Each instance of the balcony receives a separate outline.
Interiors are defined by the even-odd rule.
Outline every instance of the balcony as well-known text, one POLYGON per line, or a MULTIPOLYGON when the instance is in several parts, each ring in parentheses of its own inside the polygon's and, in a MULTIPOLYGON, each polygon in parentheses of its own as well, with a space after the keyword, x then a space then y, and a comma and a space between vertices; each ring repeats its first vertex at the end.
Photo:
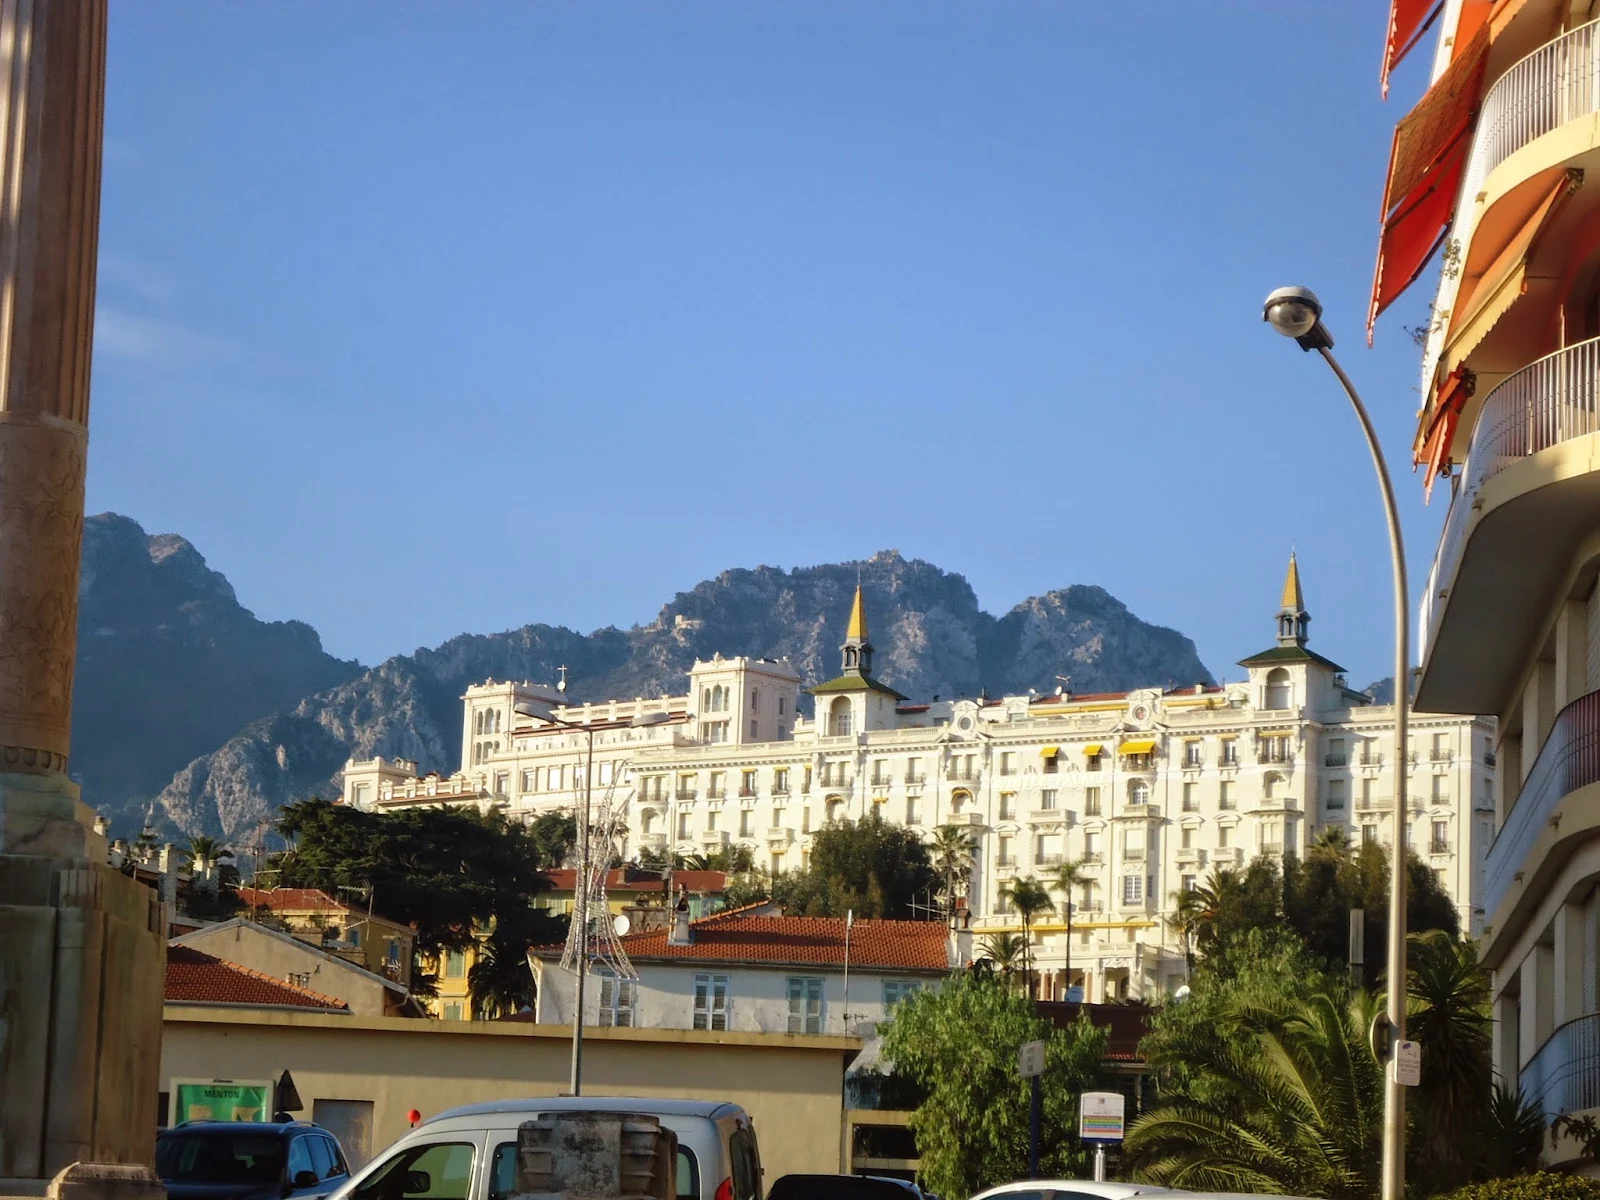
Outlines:
POLYGON ((1576 699, 1559 713, 1518 795, 1488 851, 1484 867, 1483 902, 1498 935, 1503 932, 1497 912, 1509 899, 1515 885, 1521 880, 1520 894, 1540 898, 1545 890, 1537 885, 1539 876, 1549 876, 1561 865, 1555 851, 1562 843, 1582 836, 1595 825, 1595 818, 1563 822, 1557 810, 1571 793, 1600 781, 1600 690, 1576 699), (1549 843, 1537 862, 1530 861, 1542 833, 1551 828, 1549 843))
POLYGON ((1044 854, 1036 854, 1034 861, 1036 866, 1043 867, 1059 867, 1063 861, 1063 855, 1059 853, 1046 853, 1044 854))
POLYGON ((1386 811, 1392 809, 1394 801, 1393 796, 1371 796, 1357 798, 1355 806, 1357 812, 1373 812, 1386 811))
POLYGON ((723 848, 729 843, 729 835, 727 831, 705 830, 699 834, 698 839, 701 845, 714 848, 723 848))
POLYGON ((1263 750, 1258 753, 1257 758, 1258 765, 1273 765, 1292 766, 1294 759, 1292 752, 1276 750, 1263 750))
POLYGON ((1519 1082, 1524 1097, 1541 1105, 1547 1122, 1559 1115, 1600 1107, 1600 1014, 1589 1014, 1559 1026, 1520 1071, 1519 1082))
POLYGON ((1037 824, 1063 823, 1066 818, 1066 810, 1054 808, 1031 809, 1028 813, 1028 818, 1030 822, 1037 824))
POLYGON ((752 799, 757 797, 757 788, 753 785, 741 785, 738 794, 739 798, 744 799, 752 799))
POLYGON ((905 776, 903 781, 907 787, 918 787, 926 784, 926 776, 922 774, 909 773, 905 776))
POLYGON ((1561 584, 1575 550, 1600 521, 1600 481, 1595 434, 1600 432, 1600 339, 1590 339, 1541 358, 1505 378, 1483 401, 1424 594, 1421 613, 1423 675, 1416 702, 1422 710, 1469 713, 1498 711, 1536 649, 1531 640, 1542 635, 1546 604, 1561 584))
POLYGON ((1324 756, 1324 763, 1325 767, 1332 768, 1341 768, 1348 765, 1348 756, 1342 753, 1336 754, 1331 753, 1324 756))
POLYGON ((977 781, 979 777, 979 772, 977 768, 953 767, 947 770, 945 777, 948 782, 972 783, 977 781))
POLYGON ((769 847, 780 847, 787 846, 793 839, 793 831, 786 827, 767 828, 764 835, 765 840, 769 847))

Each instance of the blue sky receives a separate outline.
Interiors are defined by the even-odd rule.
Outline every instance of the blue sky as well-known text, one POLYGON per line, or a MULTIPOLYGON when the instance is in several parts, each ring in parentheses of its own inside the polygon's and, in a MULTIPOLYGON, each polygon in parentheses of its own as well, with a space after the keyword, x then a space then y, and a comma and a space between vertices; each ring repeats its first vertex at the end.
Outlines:
POLYGON ((1420 586, 1444 513, 1409 471, 1418 353, 1401 326, 1421 319, 1431 277, 1385 316, 1370 352, 1361 336, 1390 131, 1423 86, 1423 53, 1403 67, 1387 106, 1377 96, 1384 0, 1122 4, 895 2, 328 5, 113 4, 89 503, 190 538, 260 617, 309 620, 333 652, 370 662, 450 637, 542 620, 587 629, 647 621, 673 593, 728 567, 833 562, 892 547, 967 575, 989 612, 1070 582, 1102 584, 1143 617, 1188 632, 1215 673, 1268 643, 1286 554, 1299 547, 1317 648, 1347 665, 1356 684, 1390 673, 1390 590, 1381 511, 1358 429, 1329 373, 1259 322, 1265 292, 1296 281, 1320 292, 1345 361, 1378 416, 1406 511, 1414 586, 1420 586))

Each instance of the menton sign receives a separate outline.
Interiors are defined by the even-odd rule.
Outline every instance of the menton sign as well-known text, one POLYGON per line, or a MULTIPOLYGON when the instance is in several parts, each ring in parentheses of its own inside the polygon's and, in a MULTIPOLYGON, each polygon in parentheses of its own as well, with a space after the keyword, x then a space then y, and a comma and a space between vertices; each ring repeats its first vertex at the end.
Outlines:
POLYGON ((271 1119, 270 1109, 273 1089, 272 1081, 197 1080, 174 1080, 172 1124, 196 1121, 230 1121, 263 1122, 271 1119))

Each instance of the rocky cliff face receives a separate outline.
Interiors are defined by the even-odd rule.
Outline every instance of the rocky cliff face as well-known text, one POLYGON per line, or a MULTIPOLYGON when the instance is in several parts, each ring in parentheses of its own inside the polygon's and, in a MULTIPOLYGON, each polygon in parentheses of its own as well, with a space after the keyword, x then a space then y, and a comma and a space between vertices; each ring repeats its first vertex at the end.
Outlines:
POLYGON ((565 663, 576 700, 682 693, 693 660, 714 654, 788 657, 809 683, 835 675, 841 638, 858 571, 865 588, 878 676, 911 697, 1054 690, 1058 674, 1071 676, 1073 690, 1083 692, 1212 681, 1188 637, 1143 622, 1099 587, 1071 587, 1026 601, 1000 619, 982 612, 965 578, 887 551, 865 562, 786 570, 764 567, 729 571, 673 598, 650 624, 629 630, 603 629, 587 636, 542 624, 493 635, 462 635, 434 649, 397 657, 246 726, 216 749, 184 766, 159 795, 165 819, 183 831, 240 838, 286 802, 314 793, 333 795, 346 757, 402 756, 447 773, 459 765, 461 693, 485 678, 551 680, 565 663))
POLYGON ((82 786, 85 799, 111 816, 139 813, 185 763, 215 748, 244 725, 355 676, 361 667, 324 654, 316 631, 301 622, 261 622, 239 603, 231 585, 183 538, 168 534, 148 535, 136 522, 113 513, 86 518, 82 559, 71 774, 82 786))

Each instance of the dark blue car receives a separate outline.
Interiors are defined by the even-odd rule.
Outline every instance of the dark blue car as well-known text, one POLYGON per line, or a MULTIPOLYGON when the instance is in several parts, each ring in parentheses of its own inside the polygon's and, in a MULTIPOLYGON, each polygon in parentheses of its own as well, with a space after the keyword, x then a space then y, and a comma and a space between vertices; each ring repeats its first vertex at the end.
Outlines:
POLYGON ((317 1125, 301 1122, 195 1122, 160 1131, 157 1142, 156 1170, 171 1200, 319 1200, 345 1181, 350 1171, 336 1138, 317 1125))

